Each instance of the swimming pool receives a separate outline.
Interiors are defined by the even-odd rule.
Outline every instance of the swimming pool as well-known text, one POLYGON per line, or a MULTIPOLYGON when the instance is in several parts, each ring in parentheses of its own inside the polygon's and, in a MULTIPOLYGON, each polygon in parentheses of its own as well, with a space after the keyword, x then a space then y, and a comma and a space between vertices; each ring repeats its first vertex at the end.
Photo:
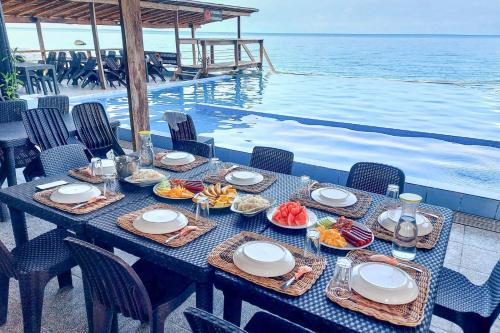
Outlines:
MULTIPOLYGON (((248 74, 228 79, 171 87, 149 93, 151 129, 161 132, 168 132, 167 124, 162 119, 163 111, 170 110, 187 112, 192 115, 200 135, 213 137, 217 146, 249 152, 256 145, 268 145, 293 151, 298 161, 347 171, 357 161, 373 161, 395 165, 404 170, 408 182, 465 193, 500 199, 500 149, 486 146, 457 144, 431 138, 407 137, 328 126, 328 121, 350 123, 423 132, 453 135, 497 141, 500 124, 500 99, 490 90, 475 89, 458 85, 400 81, 380 79, 337 78, 280 74, 274 75, 248 74)), ((110 117, 120 120, 126 128, 129 123, 127 97, 99 98, 107 107, 110 117)))

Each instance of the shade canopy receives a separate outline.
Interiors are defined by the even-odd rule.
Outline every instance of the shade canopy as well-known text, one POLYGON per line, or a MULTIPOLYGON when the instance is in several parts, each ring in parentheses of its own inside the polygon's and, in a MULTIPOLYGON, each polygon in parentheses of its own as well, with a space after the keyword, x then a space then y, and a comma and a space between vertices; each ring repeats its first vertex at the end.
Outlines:
MULTIPOLYGON (((52 23, 89 24, 89 3, 93 2, 95 6, 97 25, 120 25, 120 14, 117 0, 2 0, 5 21, 9 23, 28 23, 37 21, 52 23)), ((176 14, 179 19, 179 27, 198 27, 216 20, 223 20, 249 15, 258 9, 194 1, 158 0, 141 1, 141 18, 143 27, 160 28, 173 28, 176 14)))

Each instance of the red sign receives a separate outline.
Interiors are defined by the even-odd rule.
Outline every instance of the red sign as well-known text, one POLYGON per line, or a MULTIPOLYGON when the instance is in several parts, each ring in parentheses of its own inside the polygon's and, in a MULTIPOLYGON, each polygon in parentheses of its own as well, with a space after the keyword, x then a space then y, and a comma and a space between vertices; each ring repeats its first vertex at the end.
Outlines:
POLYGON ((211 22, 218 21, 222 21, 222 11, 220 10, 214 10, 204 9, 204 18, 205 22, 211 22))

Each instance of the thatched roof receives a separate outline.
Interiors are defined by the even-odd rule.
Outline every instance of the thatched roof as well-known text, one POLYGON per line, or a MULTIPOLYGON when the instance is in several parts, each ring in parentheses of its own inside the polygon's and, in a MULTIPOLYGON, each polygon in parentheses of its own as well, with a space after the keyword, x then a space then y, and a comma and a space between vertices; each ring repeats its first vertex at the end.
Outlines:
MULTIPOLYGON (((2 0, 2 4, 6 23, 28 23, 38 20, 42 22, 55 23, 84 24, 89 24, 89 2, 95 2, 96 20, 98 25, 119 25, 120 18, 118 0, 2 0)), ((223 20, 229 19, 241 16, 246 16, 258 11, 257 9, 194 1, 158 0, 141 0, 141 12, 143 27, 166 28, 174 28, 174 16, 178 11, 180 27, 188 27, 189 25, 200 26, 207 23, 204 15, 205 9, 221 11, 223 20)))

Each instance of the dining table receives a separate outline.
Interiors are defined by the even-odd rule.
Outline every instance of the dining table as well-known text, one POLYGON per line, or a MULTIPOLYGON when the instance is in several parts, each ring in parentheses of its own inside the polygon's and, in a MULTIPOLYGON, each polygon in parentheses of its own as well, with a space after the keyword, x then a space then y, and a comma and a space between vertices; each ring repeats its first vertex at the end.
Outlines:
MULTIPOLYGON (((3 152, 4 158, 3 162, 6 168, 7 182, 8 186, 12 186, 17 184, 16 168, 15 161, 15 156, 14 152, 16 147, 22 147, 29 143, 29 139, 22 121, 16 121, 12 122, 0 123, 0 148, 3 152)), ((76 137, 77 134, 71 113, 63 113, 62 117, 69 133, 70 137, 76 137)), ((116 136, 120 122, 115 120, 111 120, 110 124, 113 131, 116 136)), ((0 222, 2 221, 1 217, 6 215, 3 212, 3 205, 0 205, 0 222)))
MULTIPOLYGON (((55 95, 59 94, 59 90, 56 71, 55 66, 51 64, 36 63, 28 62, 19 62, 15 65, 17 70, 22 71, 25 78, 30 78, 29 71, 47 70, 49 74, 52 78, 54 85, 55 95)), ((34 93, 32 85, 28 83, 26 86, 29 95, 34 93)))
MULTIPOLYGON (((426 206, 442 214, 444 221, 439 240, 435 247, 429 250, 418 250, 415 261, 427 267, 433 273, 423 322, 418 327, 405 327, 392 324, 343 308, 332 302, 325 295, 325 288, 332 275, 337 257, 346 255, 346 251, 333 250, 322 247, 321 255, 325 257, 327 262, 326 269, 312 287, 301 296, 292 297, 261 287, 239 277, 214 268, 207 261, 210 252, 219 244, 243 231, 251 231, 302 248, 305 241, 305 231, 284 229, 270 223, 264 213, 248 218, 226 209, 210 209, 210 219, 216 223, 215 228, 181 247, 170 247, 130 232, 116 224, 119 217, 157 203, 164 203, 188 210, 194 210, 195 206, 191 200, 172 200, 161 198, 154 194, 151 187, 142 188, 131 184, 119 183, 117 190, 125 194, 123 199, 89 214, 77 215, 67 213, 48 207, 33 200, 36 185, 62 179, 75 182, 65 174, 7 188, 0 190, 0 200, 9 206, 16 244, 20 244, 28 239, 24 213, 28 213, 75 232, 85 239, 95 242, 107 249, 117 248, 183 275, 196 283, 196 306, 209 311, 213 310, 213 285, 224 292, 224 318, 239 325, 241 314, 241 302, 246 301, 318 332, 345 331, 370 332, 378 331, 423 332, 428 330, 436 296, 437 283, 443 263, 452 223, 452 212, 448 208, 426 206)), ((266 171, 277 176, 276 181, 260 194, 266 197, 276 198, 277 203, 286 202, 302 185, 299 177, 266 171)), ((184 179, 202 179, 211 169, 208 163, 182 173, 170 172, 170 177, 184 179)), ((389 255, 391 254, 391 242, 375 239, 368 249, 389 255)), ((386 199, 383 195, 371 194, 373 200, 367 214, 358 221, 363 222, 378 203, 386 199)), ((319 218, 333 215, 321 210, 312 209, 319 218)))

